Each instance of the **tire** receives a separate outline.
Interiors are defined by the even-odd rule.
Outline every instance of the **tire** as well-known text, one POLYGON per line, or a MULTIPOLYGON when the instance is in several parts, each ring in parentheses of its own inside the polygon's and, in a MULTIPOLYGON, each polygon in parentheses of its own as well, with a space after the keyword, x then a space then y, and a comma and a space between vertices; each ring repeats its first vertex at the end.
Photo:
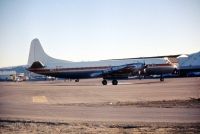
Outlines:
POLYGON ((112 80, 112 85, 118 85, 118 81, 116 80, 112 80))
POLYGON ((103 85, 107 85, 107 80, 104 79, 102 82, 103 85))
POLYGON ((163 82, 164 80, 163 76, 162 78, 161 76, 160 81, 163 82))

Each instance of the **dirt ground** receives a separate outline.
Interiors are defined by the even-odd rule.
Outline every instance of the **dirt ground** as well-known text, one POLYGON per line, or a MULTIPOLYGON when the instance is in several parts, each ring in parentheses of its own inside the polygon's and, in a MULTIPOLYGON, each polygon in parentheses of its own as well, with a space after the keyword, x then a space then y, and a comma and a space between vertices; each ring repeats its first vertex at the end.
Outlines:
POLYGON ((189 78, 165 79, 164 83, 156 79, 146 80, 136 80, 120 81, 118 86, 109 85, 107 86, 101 86, 101 79, 81 80, 79 83, 58 81, 32 82, 20 82, 22 83, 4 82, 0 82, 0 134, 9 133, 7 134, 18 133, 29 133, 33 134, 40 133, 111 133, 158 133, 200 133, 200 77, 195 78, 189 78))

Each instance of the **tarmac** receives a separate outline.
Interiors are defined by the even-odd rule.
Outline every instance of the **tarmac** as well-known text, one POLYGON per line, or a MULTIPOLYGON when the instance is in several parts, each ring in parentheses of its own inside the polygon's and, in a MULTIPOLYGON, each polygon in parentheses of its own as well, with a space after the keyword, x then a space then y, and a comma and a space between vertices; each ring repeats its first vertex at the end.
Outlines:
POLYGON ((119 81, 119 85, 113 85, 109 84, 106 86, 101 85, 101 79, 95 79, 81 80, 78 82, 57 80, 53 81, 31 82, 0 82, 0 121, 15 120, 21 121, 64 122, 101 122, 130 123, 142 122, 145 123, 188 123, 188 124, 200 122, 200 80, 199 76, 194 78, 173 78, 167 79, 163 82, 161 82, 157 79, 131 80, 125 80, 119 81))

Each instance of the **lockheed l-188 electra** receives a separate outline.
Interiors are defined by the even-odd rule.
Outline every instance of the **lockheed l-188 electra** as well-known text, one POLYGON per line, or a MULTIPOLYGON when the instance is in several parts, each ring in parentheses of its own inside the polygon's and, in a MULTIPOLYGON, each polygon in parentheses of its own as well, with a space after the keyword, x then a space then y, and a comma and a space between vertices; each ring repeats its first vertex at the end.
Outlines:
POLYGON ((130 77, 131 76, 136 76, 136 74, 140 78, 147 75, 160 75, 160 81, 163 81, 164 79, 163 75, 172 73, 176 72, 176 66, 169 61, 168 59, 164 58, 157 58, 137 59, 133 58, 125 59, 119 59, 103 60, 97 61, 79 62, 75 62, 57 59, 51 57, 45 53, 38 39, 33 39, 31 43, 31 44, 28 61, 28 70, 35 73, 48 76, 67 79, 75 79, 76 83, 77 81, 78 83, 79 79, 98 78, 103 78, 102 83, 103 85, 107 85, 107 80, 111 80, 113 85, 117 85, 119 79, 126 79, 130 77))

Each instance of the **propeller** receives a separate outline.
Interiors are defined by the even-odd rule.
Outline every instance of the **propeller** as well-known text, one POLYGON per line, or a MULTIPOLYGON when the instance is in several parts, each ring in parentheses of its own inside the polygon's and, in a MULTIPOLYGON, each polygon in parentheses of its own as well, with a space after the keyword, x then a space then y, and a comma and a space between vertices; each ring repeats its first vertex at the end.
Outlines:
POLYGON ((142 75, 144 79, 146 74, 146 70, 148 67, 149 66, 145 64, 145 60, 141 69, 139 69, 138 74, 139 80, 143 79, 142 78, 142 75))

